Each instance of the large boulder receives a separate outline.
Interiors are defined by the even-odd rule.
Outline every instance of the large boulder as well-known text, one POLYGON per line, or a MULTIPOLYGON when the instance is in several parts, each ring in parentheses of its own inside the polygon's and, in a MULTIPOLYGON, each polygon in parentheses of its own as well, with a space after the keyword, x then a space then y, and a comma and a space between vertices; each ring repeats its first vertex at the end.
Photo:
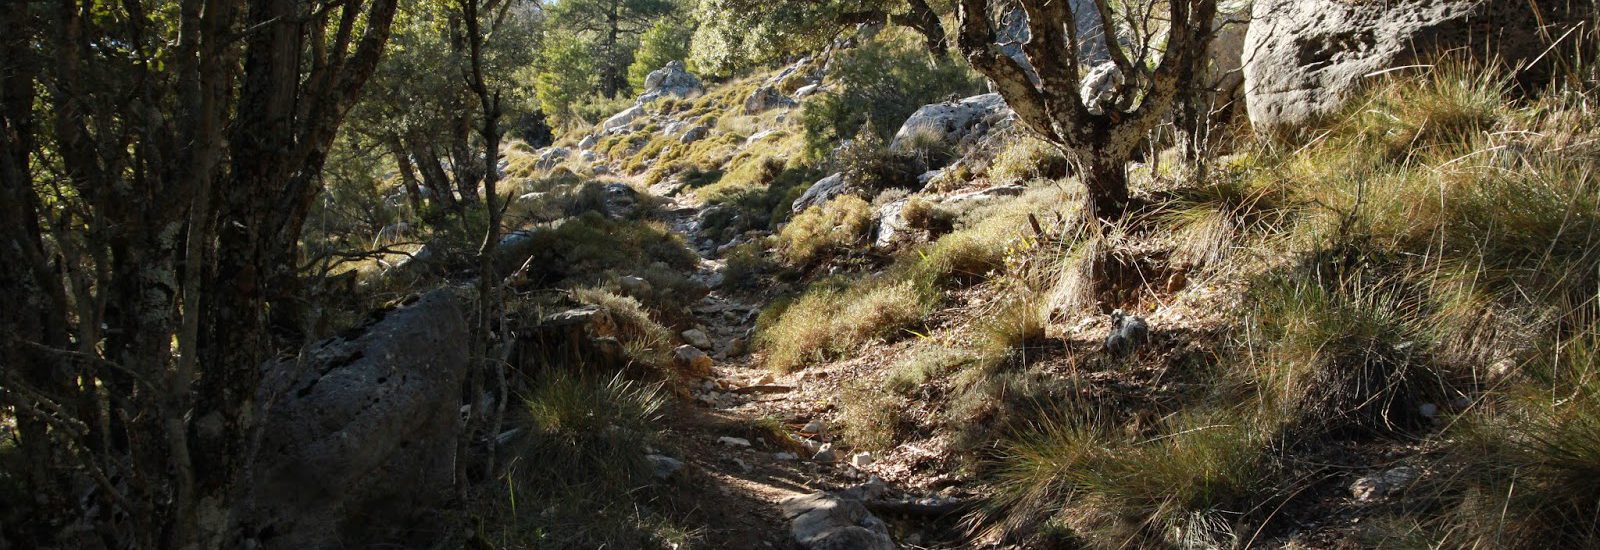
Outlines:
POLYGON ((639 97, 637 102, 641 105, 657 99, 668 97, 677 97, 681 98, 698 96, 704 93, 704 86, 700 79, 687 71, 682 61, 673 60, 665 66, 648 74, 644 83, 644 91, 639 97))
MULTIPOLYGON (((1545 36, 1562 36, 1567 25, 1579 21, 1594 3, 1580 0, 1581 8, 1550 7, 1567 3, 1534 3, 1499 0, 1396 0, 1378 3, 1341 0, 1259 0, 1253 4, 1252 21, 1245 36, 1243 76, 1249 116, 1257 131, 1272 132, 1287 130, 1335 112, 1375 73, 1403 66, 1430 63, 1442 52, 1453 51, 1488 60, 1495 57, 1512 66, 1534 60, 1550 46, 1545 36), (1547 11, 1536 14, 1535 4, 1547 11)), ((1540 71, 1522 73, 1526 77, 1540 71)))
POLYGON ((385 315, 366 326, 320 343, 300 356, 266 364, 257 400, 264 416, 257 452, 252 463, 249 505, 238 511, 251 539, 247 548, 365 548, 392 545, 415 547, 446 528, 433 515, 452 498, 455 466, 461 383, 469 368, 467 327, 461 306, 449 290, 439 290, 385 315))
MULTIPOLYGON (((1110 61, 1109 49, 1105 41, 1105 35, 1099 13, 1093 0, 1068 0, 1068 7, 1074 15, 1074 20, 1078 35, 1077 44, 1080 65, 1094 66, 1110 61)), ((999 50, 1016 61, 1036 84, 1039 80, 1037 74, 1024 52, 1022 47, 1031 37, 1026 14, 1021 8, 1012 8, 1000 16, 996 37, 999 50)), ((996 91, 991 85, 991 92, 996 91)))
POLYGON ((1242 107, 1244 98, 1243 91, 1244 76, 1243 71, 1245 42, 1250 24, 1250 8, 1246 6, 1220 6, 1214 27, 1214 35, 1208 50, 1209 64, 1205 89, 1214 91, 1217 108, 1232 101, 1242 107))
POLYGON ((896 133, 890 144, 890 150, 899 151, 916 141, 929 139, 952 150, 974 133, 986 131, 998 122, 1011 114, 1011 110, 999 93, 990 93, 948 102, 932 104, 921 107, 906 120, 896 133))

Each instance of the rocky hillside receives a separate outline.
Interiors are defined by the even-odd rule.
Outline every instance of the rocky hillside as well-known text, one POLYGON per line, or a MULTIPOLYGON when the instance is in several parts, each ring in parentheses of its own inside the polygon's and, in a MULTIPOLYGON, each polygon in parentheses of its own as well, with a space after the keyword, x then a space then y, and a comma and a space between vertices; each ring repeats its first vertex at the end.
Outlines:
POLYGON ((1522 541, 1590 542, 1588 477, 1600 463, 1591 444, 1597 257, 1590 241, 1600 235, 1591 93, 1526 87, 1558 69, 1520 63, 1540 57, 1535 25, 1506 25, 1485 41, 1471 30, 1484 19, 1526 16, 1484 1, 1389 5, 1377 10, 1329 3, 1260 4, 1228 18, 1234 45, 1218 40, 1213 67, 1243 67, 1238 89, 1214 97, 1249 107, 1221 124, 1229 135, 1196 166, 1156 140, 1133 171, 1139 210, 1104 229, 1085 219, 1069 159, 1022 128, 998 93, 960 96, 914 108, 890 133, 866 129, 818 152, 815 121, 844 91, 853 43, 744 79, 709 85, 674 63, 653 74, 637 104, 549 149, 527 154, 531 181, 595 179, 654 206, 634 217, 679 237, 695 257, 670 269, 704 288, 654 304, 658 264, 615 265, 614 291, 638 296, 648 317, 662 321, 681 400, 648 458, 663 478, 723 495, 702 506, 735 519, 691 537, 713 546, 756 542, 812 548, 971 547, 1235 547, 1520 546, 1522 541), (1460 47, 1471 57, 1433 57, 1460 47))

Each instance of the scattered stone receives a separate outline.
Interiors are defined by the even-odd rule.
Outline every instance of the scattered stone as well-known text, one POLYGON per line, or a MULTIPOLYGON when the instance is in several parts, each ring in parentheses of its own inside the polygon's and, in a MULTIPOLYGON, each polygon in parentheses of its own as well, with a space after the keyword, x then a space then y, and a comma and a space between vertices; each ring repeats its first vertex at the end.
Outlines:
POLYGON ((703 125, 699 125, 688 129, 679 138, 679 143, 685 145, 690 144, 705 138, 709 132, 709 128, 703 125))
POLYGON ((1372 502, 1389 496, 1403 490, 1421 474, 1416 468, 1409 466, 1401 466, 1386 471, 1362 477, 1353 483, 1350 488, 1352 494, 1358 502, 1372 502))
POLYGON ((750 351, 750 340, 741 336, 728 342, 728 354, 731 357, 738 357, 750 351))
POLYGON ((654 477, 660 480, 668 480, 685 466, 683 462, 673 458, 656 454, 650 454, 645 457, 651 464, 654 477))
POLYGON ((826 493, 818 493, 786 499, 781 505, 786 518, 790 521, 790 532, 795 544, 807 550, 893 550, 895 546, 889 532, 887 525, 870 513, 862 501, 826 493))
POLYGON ((626 126, 645 114, 644 108, 639 105, 635 105, 610 117, 602 123, 602 128, 606 133, 626 126))
POLYGON ((851 466, 858 468, 865 468, 873 463, 874 459, 870 452, 862 452, 851 455, 849 462, 851 466))
POLYGON ((697 348, 704 350, 714 349, 711 341, 704 331, 696 328, 683 331, 681 335, 685 342, 697 348))
POLYGON ((750 465, 740 458, 735 457, 731 459, 740 469, 743 473, 748 473, 754 470, 750 465))
POLYGON ((704 351, 691 345, 681 345, 674 349, 672 361, 674 367, 692 376, 710 376, 714 361, 704 351))
POLYGON ((751 444, 747 439, 728 436, 723 436, 718 439, 718 443, 732 447, 747 448, 751 446, 751 444))
POLYGON ((638 192, 626 183, 614 182, 605 184, 602 188, 605 195, 605 201, 603 207, 607 215, 616 219, 628 218, 638 207, 638 192))
POLYGON ((956 204, 969 201, 980 201, 1003 197, 1011 197, 1020 196, 1026 192, 1026 187, 1019 185, 1001 185, 984 189, 951 195, 943 200, 943 204, 956 204))
POLYGON ((823 433, 824 427, 822 422, 817 420, 813 420, 804 425, 801 432, 817 434, 816 433, 823 433))
POLYGON ((793 461, 798 459, 798 455, 794 453, 786 452, 779 452, 774 454, 774 459, 781 461, 793 461))
POLYGON ((822 83, 813 83, 801 87, 794 92, 794 99, 799 100, 803 99, 820 91, 822 87, 822 83))
POLYGON ((583 150, 589 150, 598 144, 599 138, 599 134, 590 134, 584 138, 579 142, 578 147, 583 150))
POLYGON ((772 135, 776 134, 776 130, 770 129, 765 129, 756 132, 747 137, 743 145, 744 148, 748 148, 752 145, 761 141, 772 135))
POLYGON ((617 335, 617 326, 615 321, 608 311, 598 306, 586 306, 560 312, 546 316, 540 324, 543 329, 558 332, 582 331, 581 334, 590 338, 613 337, 617 335))
POLYGON ((539 154, 538 159, 535 164, 536 169, 543 171, 547 171, 551 170, 566 160, 570 156, 571 151, 562 147, 554 147, 545 149, 539 154))
POLYGON ((909 203, 909 199, 902 198, 888 203, 879 208, 876 213, 877 223, 877 235, 874 241, 874 246, 881 248, 888 248, 893 246, 898 242, 907 238, 911 229, 903 214, 905 206, 909 203))
POLYGON ((1119 309, 1112 312, 1112 327, 1104 346, 1106 351, 1116 357, 1125 357, 1134 351, 1148 339, 1149 330, 1146 322, 1140 317, 1126 314, 1119 309))

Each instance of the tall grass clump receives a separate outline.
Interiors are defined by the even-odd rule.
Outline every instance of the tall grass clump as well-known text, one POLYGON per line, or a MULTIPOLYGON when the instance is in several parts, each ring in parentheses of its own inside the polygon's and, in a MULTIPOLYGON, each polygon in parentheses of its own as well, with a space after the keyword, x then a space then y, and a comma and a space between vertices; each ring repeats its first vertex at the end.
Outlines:
POLYGON ((991 482, 994 493, 977 519, 993 533, 1012 538, 1064 530, 1076 546, 1094 548, 1157 547, 1214 548, 1238 545, 1239 534, 1263 502, 1271 500, 1278 490, 1269 429, 1256 419, 1227 410, 1181 414, 1168 421, 1162 434, 1152 438, 1130 438, 1104 416, 1081 413, 1048 415, 1003 441, 991 482))
POLYGON ((1518 372, 1527 379, 1481 397, 1454 422, 1450 434, 1455 444, 1439 467, 1438 481, 1423 495, 1439 512, 1411 525, 1410 532, 1386 533, 1391 538, 1421 538, 1456 547, 1533 548, 1590 548, 1600 545, 1600 325, 1592 325, 1592 308, 1588 308, 1591 324, 1570 339, 1548 342, 1518 372))
POLYGON ((1430 359, 1431 340, 1417 299, 1408 297, 1399 282, 1370 274, 1300 272, 1269 274, 1253 288, 1247 303, 1247 344, 1252 360, 1245 361, 1245 376, 1261 396, 1263 407, 1300 428, 1316 431, 1351 429, 1387 432, 1406 427, 1418 419, 1417 409, 1424 397, 1440 394, 1442 379, 1430 359))
POLYGON ((885 277, 850 286, 836 280, 820 282, 792 302, 780 305, 781 309, 766 315, 768 322, 758 324, 757 342, 766 352, 766 365, 781 372, 791 371, 806 364, 834 359, 869 341, 890 338, 921 323, 934 304, 934 297, 923 292, 910 282, 885 277))
POLYGON ((870 228, 872 214, 870 205, 862 198, 851 195, 845 195, 836 198, 819 207, 811 208, 795 216, 779 234, 777 239, 781 255, 790 263, 796 265, 807 265, 821 260, 831 255, 847 251, 863 242, 870 228))
POLYGON ((572 291, 573 299, 580 303, 599 307, 605 310, 617 324, 619 340, 629 358, 644 365, 659 368, 667 365, 673 340, 672 332, 655 320, 636 298, 617 294, 608 290, 596 288, 579 288, 572 291))
POLYGON ((549 370, 540 373, 513 419, 522 433, 513 441, 504 478, 506 485, 505 500, 495 509, 498 515, 484 526, 485 538, 498 541, 502 547, 640 547, 658 537, 662 520, 635 505, 638 490, 651 482, 651 469, 641 449, 653 440, 666 398, 659 386, 628 381, 620 377, 596 378, 563 371, 549 370))

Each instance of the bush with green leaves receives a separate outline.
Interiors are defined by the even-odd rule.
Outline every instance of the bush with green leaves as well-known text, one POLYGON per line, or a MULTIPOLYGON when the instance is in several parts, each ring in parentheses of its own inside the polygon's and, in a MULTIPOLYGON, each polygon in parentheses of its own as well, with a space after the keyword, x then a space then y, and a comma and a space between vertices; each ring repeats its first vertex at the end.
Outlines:
POLYGON ((908 40, 880 39, 853 49, 837 52, 832 62, 830 75, 835 91, 804 101, 801 116, 806 133, 807 151, 813 158, 822 158, 838 144, 854 135, 869 121, 880 139, 887 140, 909 116, 922 106, 956 97, 964 97, 982 93, 984 83, 967 66, 951 58, 931 58, 926 50, 908 40))

